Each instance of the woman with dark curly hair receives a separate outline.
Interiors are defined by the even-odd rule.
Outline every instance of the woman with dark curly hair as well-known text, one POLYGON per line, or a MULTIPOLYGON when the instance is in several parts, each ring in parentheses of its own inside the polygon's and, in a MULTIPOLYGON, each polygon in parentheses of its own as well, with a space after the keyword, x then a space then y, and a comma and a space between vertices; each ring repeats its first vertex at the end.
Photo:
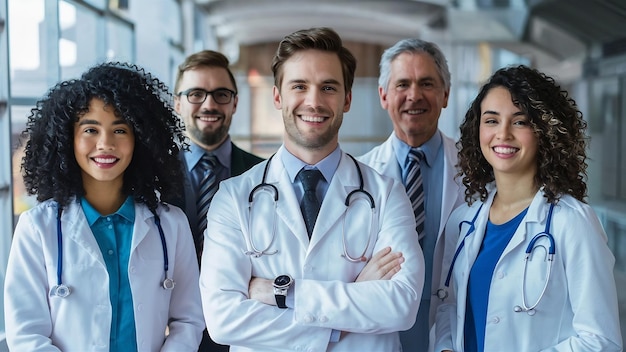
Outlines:
POLYGON ((186 217, 180 209, 160 202, 160 198, 174 193, 181 175, 178 152, 185 143, 181 123, 173 112, 167 87, 159 80, 135 65, 119 63, 104 63, 91 68, 78 79, 59 83, 32 109, 24 135, 27 139, 22 166, 25 186, 41 203, 21 215, 16 228, 7 268, 5 286, 5 318, 8 347, 16 351, 56 350, 69 351, 103 350, 110 351, 197 351, 204 326, 198 283, 199 276, 191 233, 186 217))
POLYGON ((437 313, 435 351, 622 351, 622 343, 618 314, 616 288, 613 275, 614 258, 607 245, 607 237, 594 211, 586 202, 586 124, 574 101, 551 77, 525 66, 499 69, 481 89, 462 122, 459 143, 459 174, 466 188, 466 205, 459 207, 451 216, 446 226, 446 238, 457 238, 458 242, 449 244, 449 270, 445 285, 437 294, 444 300, 437 313))

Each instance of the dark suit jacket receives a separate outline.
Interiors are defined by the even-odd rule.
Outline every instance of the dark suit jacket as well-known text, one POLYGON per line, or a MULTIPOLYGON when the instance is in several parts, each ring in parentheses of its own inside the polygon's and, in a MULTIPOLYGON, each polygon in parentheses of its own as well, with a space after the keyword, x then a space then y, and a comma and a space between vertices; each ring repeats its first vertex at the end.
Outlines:
MULTIPOLYGON (((188 172, 185 158, 182 152, 180 156, 184 172, 184 192, 177 197, 165 201, 171 204, 180 207, 186 214, 193 234, 197 252, 201 243, 203 238, 197 226, 198 222, 196 199, 196 195, 192 187, 191 178, 188 172)), ((232 146, 231 159, 231 173, 230 177, 237 176, 243 173, 255 165, 264 160, 264 159, 238 148, 235 144, 231 142, 232 146)))

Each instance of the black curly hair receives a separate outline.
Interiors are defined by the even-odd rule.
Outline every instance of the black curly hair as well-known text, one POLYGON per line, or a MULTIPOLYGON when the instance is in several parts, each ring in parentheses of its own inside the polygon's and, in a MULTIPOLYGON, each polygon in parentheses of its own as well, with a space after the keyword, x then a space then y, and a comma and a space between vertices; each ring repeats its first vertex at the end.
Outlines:
POLYGON ((74 155, 74 125, 88 110, 91 100, 96 98, 114 108, 115 115, 122 118, 132 127, 136 139, 132 160, 125 172, 122 192, 133 197, 136 202, 145 203, 153 213, 159 202, 159 197, 163 198, 181 192, 182 171, 178 154, 187 144, 183 132, 184 126, 171 107, 172 98, 166 85, 137 65, 117 62, 99 64, 89 69, 80 78, 57 83, 31 111, 26 127, 21 136, 26 140, 25 151, 21 166, 25 186, 28 193, 36 196, 38 201, 53 199, 64 207, 72 198, 85 196, 80 168, 74 155))
POLYGON ((557 84, 553 78, 535 69, 520 64, 520 66, 503 68, 494 73, 489 80, 482 88, 468 110, 460 127, 461 137, 457 144, 459 151, 459 172, 457 177, 462 177, 462 182, 466 186, 465 199, 468 204, 472 204, 478 194, 481 201, 485 200, 488 193, 486 185, 494 180, 493 170, 481 152, 479 137, 479 131, 482 101, 491 89, 497 87, 504 87, 510 92, 514 105, 526 114, 538 140, 536 184, 542 187, 548 202, 556 203, 563 194, 569 194, 579 200, 584 202, 587 195, 586 175, 586 150, 588 138, 585 133, 587 125, 574 100, 557 84))

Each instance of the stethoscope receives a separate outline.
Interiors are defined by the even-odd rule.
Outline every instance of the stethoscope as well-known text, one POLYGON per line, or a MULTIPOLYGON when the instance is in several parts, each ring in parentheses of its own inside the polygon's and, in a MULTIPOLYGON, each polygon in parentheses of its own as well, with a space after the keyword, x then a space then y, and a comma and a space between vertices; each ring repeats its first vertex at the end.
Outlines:
MULTIPOLYGON (((279 194, 278 188, 274 185, 266 182, 267 175, 271 161, 274 156, 273 154, 268 160, 264 170, 261 182, 252 189, 249 195, 249 212, 251 215, 253 207, 255 195, 260 191, 268 191, 272 196, 274 204, 274 219, 272 229, 272 237, 264 249, 260 250, 256 247, 251 235, 247 237, 248 246, 249 250, 244 250, 244 254, 253 257, 258 258, 264 255, 275 255, 279 250, 269 250, 275 237, 276 219, 277 213, 276 211, 279 194)), ((341 256, 350 262, 356 263, 364 261, 364 256, 368 249, 370 244, 370 236, 368 236, 367 242, 361 254, 355 257, 351 256, 348 251, 346 243, 345 230, 345 215, 350 207, 351 203, 351 199, 353 195, 360 193, 366 196, 371 210, 371 219, 370 230, 374 221, 374 217, 375 203, 373 198, 370 193, 364 190, 364 182, 361 170, 356 159, 349 154, 346 154, 351 158, 355 165, 359 178, 360 184, 359 188, 352 191, 346 196, 345 201, 346 211, 345 209, 342 227, 342 252, 341 256)), ((251 221, 253 216, 249 215, 249 229, 252 229, 251 221)))
MULTIPOLYGON (((533 237, 529 243, 525 251, 523 278, 521 290, 522 296, 522 305, 517 305, 513 307, 514 312, 527 312, 528 315, 532 316, 536 313, 535 309, 540 302, 544 295, 550 278, 552 265, 553 265, 555 252, 555 243, 554 238, 549 231, 552 219, 554 204, 552 203, 549 209, 545 229, 533 237), (532 254, 535 248, 543 248, 546 252, 546 256, 545 260, 548 261, 548 265, 543 288, 537 300, 532 305, 528 305, 526 299, 526 276, 528 263, 532 258, 532 254), (550 244, 547 250, 544 245, 537 245, 537 241, 544 237, 547 238, 550 244)), ((475 231, 475 222, 484 204, 481 204, 475 215, 471 221, 464 220, 459 223, 459 233, 464 224, 468 224, 469 228, 463 239, 457 248, 452 260, 445 282, 445 287, 448 288, 455 263, 458 256, 465 244, 465 240, 469 235, 475 231)), ((442 300, 448 297, 447 289, 441 288, 436 291, 437 297, 442 300)))
MULTIPOLYGON (((61 223, 62 207, 59 205, 57 213, 57 236, 58 248, 57 271, 57 284, 50 289, 49 295, 64 298, 70 295, 71 291, 70 287, 62 282, 63 249, 62 244, 62 228, 61 223)), ((173 289, 175 285, 175 281, 168 277, 168 271, 169 265, 167 247, 164 233, 160 221, 160 217, 154 213, 155 217, 154 221, 158 229, 163 250, 165 279, 162 283, 162 287, 169 290, 173 289)))

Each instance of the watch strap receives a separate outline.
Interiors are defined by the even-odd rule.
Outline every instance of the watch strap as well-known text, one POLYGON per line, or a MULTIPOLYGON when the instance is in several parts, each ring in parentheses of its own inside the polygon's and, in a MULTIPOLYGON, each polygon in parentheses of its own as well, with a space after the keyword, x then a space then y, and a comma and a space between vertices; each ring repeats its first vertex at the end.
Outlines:
POLYGON ((279 308, 283 309, 287 308, 286 303, 286 295, 279 294, 275 294, 276 303, 278 307, 279 308))

